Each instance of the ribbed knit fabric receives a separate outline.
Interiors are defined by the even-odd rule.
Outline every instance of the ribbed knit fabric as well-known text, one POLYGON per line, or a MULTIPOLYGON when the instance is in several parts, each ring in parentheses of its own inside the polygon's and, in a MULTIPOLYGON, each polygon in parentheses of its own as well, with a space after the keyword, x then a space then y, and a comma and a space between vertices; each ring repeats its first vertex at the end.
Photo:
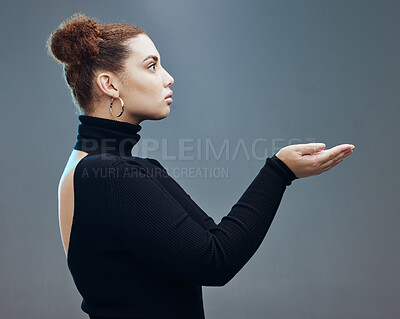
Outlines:
POLYGON ((138 124, 134 124, 95 117, 83 115, 77 116, 81 123, 78 128, 77 142, 73 149, 82 150, 91 154, 98 154, 105 153, 123 156, 131 156, 131 152, 134 145, 140 140, 140 135, 138 133, 142 127, 138 124))
POLYGON ((131 149, 140 138, 137 132, 141 129, 140 125, 81 115, 75 148, 90 153, 76 165, 74 176, 75 207, 67 260, 73 279, 83 299, 81 307, 92 319, 109 318, 205 318, 203 309, 202 286, 222 286, 229 282, 243 267, 254 254, 262 242, 273 220, 286 188, 298 177, 275 155, 266 159, 265 164, 243 194, 218 224, 202 210, 167 172, 156 159, 131 156, 131 149), (108 147, 104 140, 111 141, 117 147, 108 147))

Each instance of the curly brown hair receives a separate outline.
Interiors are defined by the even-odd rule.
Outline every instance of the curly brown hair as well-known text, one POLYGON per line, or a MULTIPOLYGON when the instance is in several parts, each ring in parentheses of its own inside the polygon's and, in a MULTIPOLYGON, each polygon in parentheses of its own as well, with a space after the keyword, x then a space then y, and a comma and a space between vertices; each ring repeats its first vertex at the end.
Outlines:
POLYGON ((52 32, 46 43, 46 46, 50 55, 64 65, 64 72, 65 78, 71 90, 72 95, 78 107, 84 114, 89 115, 94 111, 94 102, 97 97, 93 90, 95 82, 94 76, 97 71, 109 71, 115 73, 123 80, 126 75, 124 67, 124 61, 132 54, 127 41, 141 34, 147 33, 141 28, 132 24, 124 23, 100 24, 98 19, 92 18, 79 12, 74 14, 71 18, 64 20, 56 30, 52 32))

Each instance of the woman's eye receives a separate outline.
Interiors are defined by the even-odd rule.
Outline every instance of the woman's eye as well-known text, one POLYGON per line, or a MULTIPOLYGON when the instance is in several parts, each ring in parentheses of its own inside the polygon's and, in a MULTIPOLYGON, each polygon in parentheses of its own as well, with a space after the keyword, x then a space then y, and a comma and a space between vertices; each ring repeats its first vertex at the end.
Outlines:
MULTIPOLYGON (((149 68, 153 67, 154 66, 155 68, 156 64, 154 63, 150 65, 149 68)), ((154 69, 153 68, 153 70, 154 70, 154 69)))

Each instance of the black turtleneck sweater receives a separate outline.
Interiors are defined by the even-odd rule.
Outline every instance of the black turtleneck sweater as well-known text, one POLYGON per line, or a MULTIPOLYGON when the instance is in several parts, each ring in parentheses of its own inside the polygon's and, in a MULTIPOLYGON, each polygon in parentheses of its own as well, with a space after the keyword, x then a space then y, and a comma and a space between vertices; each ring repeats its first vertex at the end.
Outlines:
POLYGON ((83 299, 81 307, 92 318, 181 318, 190 319, 205 318, 202 297, 202 286, 224 286, 237 274, 254 254, 263 240, 272 222, 286 188, 297 177, 276 155, 266 159, 265 164, 242 195, 218 224, 202 210, 168 173, 156 159, 132 156, 132 148, 139 141, 141 126, 124 122, 88 116, 80 115, 77 141, 74 149, 90 153, 77 164, 74 174, 74 213, 67 258, 67 263, 75 283, 83 299))

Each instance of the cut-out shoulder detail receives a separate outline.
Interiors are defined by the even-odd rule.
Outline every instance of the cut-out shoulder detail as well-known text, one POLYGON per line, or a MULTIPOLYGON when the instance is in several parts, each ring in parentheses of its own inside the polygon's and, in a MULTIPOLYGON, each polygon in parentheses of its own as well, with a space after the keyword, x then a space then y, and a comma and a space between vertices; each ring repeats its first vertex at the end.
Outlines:
POLYGON ((74 184, 73 182, 75 169, 79 162, 89 154, 85 152, 77 150, 73 150, 69 158, 60 180, 58 187, 58 204, 59 224, 62 241, 64 248, 65 254, 67 257, 69 244, 70 236, 74 213, 74 184))

